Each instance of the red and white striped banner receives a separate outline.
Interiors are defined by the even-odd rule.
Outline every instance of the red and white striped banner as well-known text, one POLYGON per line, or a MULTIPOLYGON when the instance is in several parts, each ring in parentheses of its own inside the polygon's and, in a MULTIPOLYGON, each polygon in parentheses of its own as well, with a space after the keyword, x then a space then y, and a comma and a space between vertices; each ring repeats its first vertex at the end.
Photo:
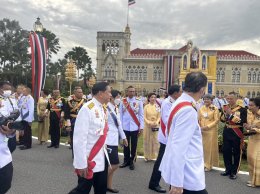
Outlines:
POLYGON ((47 39, 38 34, 34 32, 31 32, 29 36, 29 40, 31 48, 32 64, 32 93, 36 101, 40 97, 40 93, 43 88, 44 88, 46 75, 47 52, 47 39))
POLYGON ((174 61, 175 57, 171 55, 169 55, 165 57, 166 69, 166 89, 167 91, 169 87, 174 84, 174 61))

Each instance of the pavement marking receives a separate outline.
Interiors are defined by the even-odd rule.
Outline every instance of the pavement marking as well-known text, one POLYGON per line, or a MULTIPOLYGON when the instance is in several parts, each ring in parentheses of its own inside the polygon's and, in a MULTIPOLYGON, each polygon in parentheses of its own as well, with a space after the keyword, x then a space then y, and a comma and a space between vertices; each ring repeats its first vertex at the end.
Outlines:
MULTIPOLYGON (((211 168, 218 171, 225 171, 225 169, 223 168, 215 167, 211 168)), ((249 175, 249 172, 243 171, 239 171, 238 174, 247 175, 249 175)), ((61 143, 59 144, 65 146, 69 147, 69 144, 63 143, 61 143)), ((137 156, 138 159, 144 159, 144 156, 137 156)), ((121 156, 123 156, 123 153, 119 152, 118 154, 121 156)), ((38 139, 38 137, 32 136, 33 139, 38 139)), ((49 139, 47 142, 51 142, 49 139)))

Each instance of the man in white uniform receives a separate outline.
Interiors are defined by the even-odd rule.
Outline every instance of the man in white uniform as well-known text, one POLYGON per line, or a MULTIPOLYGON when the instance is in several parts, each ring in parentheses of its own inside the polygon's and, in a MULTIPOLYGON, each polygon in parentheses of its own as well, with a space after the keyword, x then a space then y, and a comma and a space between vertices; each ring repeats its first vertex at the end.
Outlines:
POLYGON ((160 167, 161 174, 166 183, 171 184, 170 194, 192 193, 207 194, 205 187, 205 176, 204 167, 203 150, 201 130, 198 123, 198 118, 196 108, 196 102, 204 95, 207 82, 207 78, 202 72, 193 72, 188 74, 185 79, 184 93, 176 100, 171 109, 167 125, 167 131, 168 137, 165 152, 160 167))
POLYGON ((160 144, 160 147, 157 159, 154 165, 152 174, 149 183, 149 189, 153 190, 159 193, 166 193, 166 190, 164 189, 159 185, 161 177, 161 172, 159 171, 159 167, 164 153, 165 151, 166 143, 167 141, 165 132, 171 107, 177 98, 179 98, 182 92, 180 86, 178 85, 171 85, 168 90, 168 94, 169 96, 162 102, 161 109, 161 117, 160 126, 158 134, 158 140, 160 144))
MULTIPOLYGON (((0 194, 5 193, 10 189, 12 180, 13 172, 12 158, 11 153, 8 147, 8 139, 14 137, 15 137, 15 129, 10 129, 6 126, 1 125, 3 126, 0 126, 0 194)), ((7 117, 9 116, 11 112, 18 108, 16 104, 12 104, 11 100, 8 98, 11 94, 11 90, 12 86, 9 82, 0 82, 0 116, 3 117, 7 117)))
POLYGON ((78 114, 75 125, 74 132, 73 140, 74 160, 73 164, 76 172, 78 176, 78 186, 69 193, 72 194, 89 194, 93 185, 95 194, 105 194, 107 190, 107 162, 105 156, 107 153, 106 149, 105 144, 108 128, 107 116, 107 112, 104 105, 106 105, 110 101, 111 93, 110 85, 106 82, 101 82, 94 85, 92 89, 93 99, 83 105, 78 114))

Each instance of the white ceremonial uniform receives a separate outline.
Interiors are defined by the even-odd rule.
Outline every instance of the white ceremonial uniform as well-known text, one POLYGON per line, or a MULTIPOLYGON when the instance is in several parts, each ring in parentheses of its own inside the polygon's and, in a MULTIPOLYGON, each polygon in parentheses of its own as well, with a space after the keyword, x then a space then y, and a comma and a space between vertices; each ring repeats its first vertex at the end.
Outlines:
MULTIPOLYGON (((104 111, 103 106, 100 102, 94 98, 83 105, 79 112, 75 123, 73 139, 74 162, 73 163, 75 169, 83 169, 87 168, 87 160, 89 156, 90 152, 95 144, 98 140, 101 134, 102 136, 105 125, 105 121, 107 116, 104 111)), ((106 150, 105 143, 93 160, 96 164, 94 168, 93 167, 93 172, 100 172, 105 170, 105 156, 106 150)))
POLYGON ((126 139, 125 133, 124 132, 122 128, 122 125, 120 120, 120 116, 118 108, 116 108, 113 104, 109 102, 108 105, 111 111, 112 112, 116 115, 117 123, 118 121, 118 125, 117 127, 109 111, 107 109, 108 119, 108 124, 109 128, 106 140, 106 145, 114 146, 118 146, 118 137, 120 136, 121 139, 126 139))
MULTIPOLYGON (((162 120, 165 125, 166 127, 167 125, 168 119, 170 112, 170 110, 175 100, 170 96, 169 96, 164 100, 162 101, 161 108, 161 118, 162 120)), ((162 131, 161 127, 159 128, 158 137, 158 141, 161 143, 166 145, 167 141, 167 140, 162 131)))
MULTIPOLYGON (((4 167, 6 165, 12 161, 12 157, 10 151, 8 147, 8 140, 7 136, 0 133, 0 168, 4 167)), ((18 108, 16 99, 12 97, 9 97, 10 101, 9 102, 8 98, 2 97, 0 97, 0 116, 8 117, 12 111, 17 110, 18 108), (12 104, 10 102, 11 100, 12 104)), ((19 121, 19 117, 18 119, 15 121, 19 121)))
POLYGON ((243 100, 244 107, 248 107, 249 105, 249 100, 246 96, 243 100))
MULTIPOLYGON (((123 129, 123 130, 128 131, 135 131, 139 130, 138 126, 137 126, 132 117, 129 113, 124 104, 123 101, 120 104, 119 110, 120 114, 121 121, 123 129)), ((140 123, 140 129, 143 129, 144 127, 144 117, 143 102, 138 98, 134 97, 130 99, 131 98, 127 97, 127 100, 132 109, 136 115, 140 123)))
POLYGON ((219 109, 223 108, 222 107, 222 104, 221 99, 220 99, 216 97, 213 99, 213 104, 219 109))
POLYGON ((20 108, 21 116, 22 120, 23 120, 29 123, 33 122, 34 118, 34 100, 32 96, 30 95, 26 95, 28 96, 22 96, 20 100, 20 108))
MULTIPOLYGON (((167 142, 165 151, 160 167, 161 174, 166 183, 176 187, 182 187, 187 190, 194 191, 199 191, 205 189, 205 183, 204 162, 203 155, 202 136, 200 127, 198 123, 198 115, 196 111, 193 107, 187 106, 177 112, 172 121, 171 130, 167 142)), ((178 104, 181 102, 186 101, 195 103, 195 101, 192 97, 185 93, 183 93, 175 102, 172 107, 171 110, 178 104)))

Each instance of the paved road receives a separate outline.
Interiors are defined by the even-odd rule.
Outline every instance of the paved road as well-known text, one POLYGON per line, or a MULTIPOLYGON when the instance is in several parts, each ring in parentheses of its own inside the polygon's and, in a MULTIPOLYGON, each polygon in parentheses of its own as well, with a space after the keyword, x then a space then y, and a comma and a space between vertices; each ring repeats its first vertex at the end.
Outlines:
MULTIPOLYGON (((14 152, 13 158, 14 168, 14 175, 12 188, 7 194, 67 194, 76 184, 77 179, 73 172, 71 154, 68 147, 62 146, 58 149, 47 149, 46 145, 42 146, 34 144, 32 149, 22 151, 18 149, 14 152)), ((135 171, 131 171, 127 168, 118 170, 115 175, 114 180, 114 184, 115 188, 119 189, 121 194, 155 194, 155 192, 151 191, 146 187, 153 167, 153 162, 149 163, 145 163, 142 159, 138 159, 135 171)), ((260 189, 248 188, 245 183, 248 179, 248 175, 239 175, 238 179, 234 181, 219 175, 219 171, 206 172, 206 183, 209 194, 260 194, 260 189)), ((162 183, 165 188, 167 188, 166 184, 162 183)))

